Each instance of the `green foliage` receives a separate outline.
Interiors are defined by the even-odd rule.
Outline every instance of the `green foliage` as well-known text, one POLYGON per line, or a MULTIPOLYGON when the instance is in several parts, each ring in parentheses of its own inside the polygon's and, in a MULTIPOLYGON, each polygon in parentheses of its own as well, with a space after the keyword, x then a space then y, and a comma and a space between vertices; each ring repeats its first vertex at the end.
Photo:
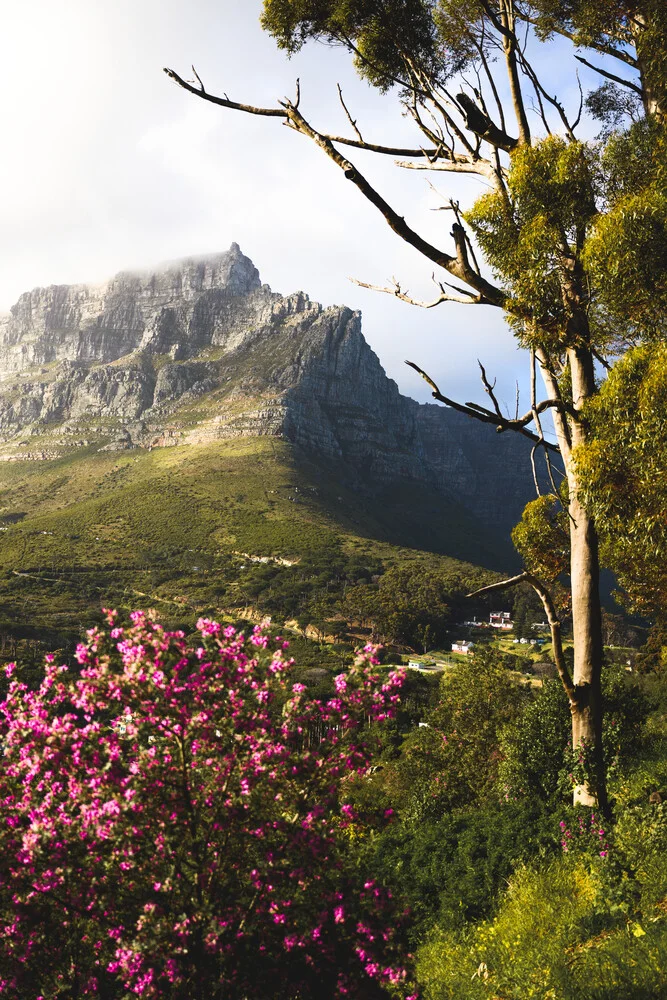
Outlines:
POLYGON ((587 96, 585 103, 588 110, 595 119, 603 123, 603 127, 600 134, 600 138, 607 139, 615 132, 619 131, 628 126, 628 119, 634 123, 641 115, 641 102, 638 95, 633 91, 629 91, 610 81, 606 82, 587 96))
POLYGON ((635 659, 636 668, 643 673, 653 672, 664 675, 667 664, 667 620, 661 613, 650 629, 645 643, 635 659))
POLYGON ((511 297, 509 312, 519 317, 519 331, 526 343, 531 343, 531 331, 523 328, 526 315, 540 328, 539 341, 544 344, 545 329, 562 331, 569 317, 569 308, 561 289, 564 259, 579 247, 592 220, 596 216, 599 185, 594 155, 586 145, 552 136, 532 146, 519 147, 513 154, 508 180, 508 198, 495 191, 482 196, 465 216, 495 273, 504 283, 511 297))
POLYGON ((392 802, 404 818, 416 821, 439 817, 455 808, 482 803, 490 799, 497 801, 496 784, 500 759, 499 742, 501 729, 516 717, 528 697, 525 684, 511 677, 494 652, 478 651, 474 657, 467 658, 453 671, 442 676, 439 705, 425 717, 426 725, 412 731, 404 740, 399 759, 389 764, 383 774, 383 784, 392 802))
POLYGON ((360 75, 382 91, 387 90, 398 79, 404 76, 408 58, 433 72, 436 65, 436 34, 432 16, 433 0, 403 0, 399 3, 385 2, 379 3, 375 0, 265 0, 260 24, 277 40, 278 46, 293 54, 309 39, 318 39, 347 46, 355 53, 355 65, 360 75))
POLYGON ((667 504, 667 344, 643 344, 631 350, 614 367, 595 398, 588 405, 586 415, 592 430, 591 440, 575 454, 582 487, 582 499, 595 518, 602 539, 604 560, 616 573, 635 607, 651 610, 663 607, 667 598, 667 525, 664 514, 667 504))
POLYGON ((532 626, 536 622, 542 621, 544 617, 544 612, 542 604, 532 587, 526 586, 515 587, 512 615, 513 629, 514 636, 519 639, 524 638, 528 639, 538 637, 532 626))
POLYGON ((618 332, 629 337, 663 338, 667 312, 667 146, 667 128, 659 122, 642 120, 625 133, 613 135, 605 148, 601 162, 603 174, 602 188, 606 211, 595 220, 584 249, 583 262, 595 287, 600 309, 597 321, 601 326, 612 322, 618 332))
POLYGON ((553 835, 554 821, 539 802, 511 802, 500 805, 492 804, 417 823, 393 823, 378 839, 374 849, 373 865, 383 883, 402 895, 410 907, 414 938, 419 939, 436 921, 440 927, 452 928, 487 917, 494 911, 498 897, 514 870, 541 850, 555 850, 557 845, 553 835))
POLYGON ((417 954, 417 972, 426 1000, 476 1000, 498 995, 509 1000, 525 1000, 530 997, 554 1000, 648 1000, 666 995, 667 985, 667 925, 663 918, 653 923, 627 925, 624 916, 615 912, 605 899, 604 858, 594 865, 567 856, 516 872, 511 878, 509 888, 497 917, 459 933, 438 927, 417 954))
POLYGON ((526 504, 521 520, 512 533, 512 539, 525 564, 526 568, 545 581, 554 581, 559 575, 567 570, 569 563, 569 545, 568 516, 562 505, 560 498, 553 494, 546 494, 526 504))
MULTIPOLYGON (((543 686, 514 722, 503 733, 500 740, 501 757, 498 778, 500 790, 509 797, 535 796, 546 801, 555 799, 559 793, 569 795, 573 783, 567 778, 572 767, 571 724, 568 702, 560 680, 545 680, 543 686)), ((639 751, 650 704, 639 684, 627 676, 621 667, 606 667, 602 678, 604 712, 603 745, 609 773, 611 777, 639 751)))
POLYGON ((466 602, 464 594, 492 580, 491 575, 477 569, 445 562, 434 563, 426 560, 415 560, 390 567, 378 578, 370 582, 358 581, 357 585, 346 589, 342 607, 347 618, 369 626, 383 642, 397 643, 422 652, 448 644, 452 624, 462 615, 466 602))

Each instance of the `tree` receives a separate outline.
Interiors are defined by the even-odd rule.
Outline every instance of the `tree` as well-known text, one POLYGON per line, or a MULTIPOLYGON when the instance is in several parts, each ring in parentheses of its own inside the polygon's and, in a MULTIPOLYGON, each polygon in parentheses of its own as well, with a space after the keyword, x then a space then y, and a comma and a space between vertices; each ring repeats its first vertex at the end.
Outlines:
POLYGON ((632 609, 652 616, 667 607, 667 453, 667 343, 648 343, 631 349, 609 375, 596 398, 589 403, 588 415, 593 431, 593 438, 578 455, 578 464, 588 508, 594 512, 606 563, 615 571, 632 609))
POLYGON ((304 684, 294 683, 282 640, 272 641, 260 625, 248 637, 203 618, 195 646, 188 646, 182 632, 167 632, 142 612, 134 612, 127 628, 109 611, 109 630, 91 629, 76 653, 81 675, 73 677, 49 655, 39 691, 13 680, 0 707, 0 800, 3 812, 0 871, 0 990, 7 997, 116 997, 132 994, 176 1000, 251 996, 285 998, 350 996, 368 999, 407 992, 404 970, 392 961, 400 919, 388 894, 361 872, 349 844, 383 819, 359 814, 348 801, 355 775, 369 766, 366 720, 378 721, 392 714, 403 677, 398 671, 379 679, 371 646, 358 656, 353 667, 335 678, 336 698, 323 702, 308 698, 304 684))
MULTIPOLYGON (((601 678, 602 656, 598 538, 594 518, 583 494, 575 454, 592 439, 586 410, 598 391, 595 365, 612 366, 614 354, 627 345, 628 334, 641 338, 648 323, 654 331, 664 315, 665 298, 650 294, 658 263, 647 268, 651 248, 664 242, 666 205, 646 197, 631 205, 636 190, 646 191, 647 156, 664 142, 667 107, 666 31, 662 0, 350 0, 264 0, 262 24, 288 53, 315 39, 349 50, 359 73, 382 92, 395 94, 421 135, 414 148, 368 142, 340 96, 354 134, 339 137, 318 130, 300 109, 300 93, 266 109, 209 94, 201 80, 191 84, 170 69, 167 75, 196 97, 225 108, 277 119, 314 142, 383 217, 394 232, 445 273, 434 302, 416 302, 398 285, 382 289, 402 300, 429 307, 450 301, 502 309, 531 358, 531 403, 525 415, 504 416, 483 366, 482 379, 490 400, 487 408, 451 400, 415 363, 409 362, 430 384, 435 399, 503 431, 517 432, 533 441, 533 457, 544 455, 557 498, 555 454, 559 452, 565 484, 574 657, 573 673, 558 653, 555 658, 572 713, 573 746, 588 746, 594 770, 574 791, 575 801, 607 807, 601 737, 601 678), (452 248, 447 251, 421 237, 341 150, 360 149, 399 158, 398 167, 478 175, 490 188, 466 214, 450 199, 452 248), (573 43, 572 56, 599 74, 605 83, 587 99, 588 112, 599 117, 607 134, 635 121, 627 136, 635 158, 616 189, 596 146, 578 139, 585 99, 572 114, 548 88, 537 69, 556 35, 573 43), (629 262, 619 260, 613 247, 619 236, 638 250, 629 262), (617 261, 622 283, 634 290, 629 306, 608 260, 617 261), (553 421, 558 445, 546 439, 542 422, 548 412, 553 421), (538 401, 535 378, 539 369, 546 395, 538 401), (474 238, 493 274, 479 264, 474 238)), ((500 586, 528 582, 540 597, 551 626, 554 650, 559 649, 559 615, 547 583, 528 570, 500 586)), ((653 186, 663 183, 659 169, 653 186)))

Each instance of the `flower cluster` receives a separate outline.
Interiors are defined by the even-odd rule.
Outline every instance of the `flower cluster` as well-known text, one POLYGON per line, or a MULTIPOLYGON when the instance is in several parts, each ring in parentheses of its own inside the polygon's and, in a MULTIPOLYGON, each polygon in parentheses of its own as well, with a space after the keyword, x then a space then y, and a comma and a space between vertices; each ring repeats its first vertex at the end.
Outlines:
POLYGON ((127 625, 109 610, 107 630, 91 629, 75 653, 81 670, 74 676, 48 656, 40 689, 33 693, 14 678, 0 707, 0 795, 3 817, 0 869, 0 994, 11 997, 116 995, 119 988, 141 997, 322 996, 322 982, 331 983, 330 996, 366 996, 373 989, 404 997, 409 990, 405 970, 397 959, 401 921, 390 894, 359 878, 346 831, 356 814, 345 801, 346 780, 368 769, 365 723, 390 717, 399 698, 401 671, 379 677, 374 647, 366 647, 349 670, 335 679, 336 696, 327 701, 310 700, 305 686, 291 683, 285 642, 260 625, 247 637, 208 619, 199 620, 200 641, 190 647, 181 631, 164 631, 151 613, 133 612, 127 625))
POLYGON ((586 818, 582 815, 577 816, 579 826, 574 826, 574 829, 570 829, 564 820, 560 821, 561 837, 561 846, 564 853, 569 853, 575 850, 591 850, 602 858, 607 858, 609 847, 605 839, 606 833, 595 813, 591 812, 590 816, 586 818))

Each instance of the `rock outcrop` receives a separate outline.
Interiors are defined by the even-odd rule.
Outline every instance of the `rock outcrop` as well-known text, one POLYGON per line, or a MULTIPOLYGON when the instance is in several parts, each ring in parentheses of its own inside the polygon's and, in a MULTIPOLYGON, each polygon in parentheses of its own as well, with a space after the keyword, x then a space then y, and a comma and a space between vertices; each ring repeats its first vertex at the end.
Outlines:
POLYGON ((84 444, 106 449, 149 448, 246 435, 280 436, 322 461, 335 462, 351 476, 385 487, 399 480, 435 488, 465 504, 470 511, 504 528, 515 522, 532 489, 527 442, 497 433, 446 407, 419 404, 401 395, 362 335, 360 314, 345 307, 323 308, 300 292, 283 298, 261 283, 255 266, 234 243, 228 252, 166 264, 153 272, 120 274, 102 286, 53 286, 23 294, 8 316, 0 319, 0 460, 51 458, 84 444))

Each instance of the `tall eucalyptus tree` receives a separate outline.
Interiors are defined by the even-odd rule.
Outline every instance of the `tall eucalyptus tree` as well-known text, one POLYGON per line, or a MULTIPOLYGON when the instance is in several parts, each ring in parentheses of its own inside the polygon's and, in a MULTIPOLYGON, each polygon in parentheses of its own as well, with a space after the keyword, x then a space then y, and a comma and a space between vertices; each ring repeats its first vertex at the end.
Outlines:
POLYGON ((351 129, 346 136, 320 131, 302 108, 299 95, 262 108, 208 92, 198 75, 191 83, 172 70, 164 70, 175 82, 200 99, 224 108, 276 119, 315 143, 341 170, 352 186, 381 213, 391 230, 440 270, 437 295, 433 302, 416 302, 398 284, 381 290, 416 305, 431 306, 452 301, 503 310, 520 343, 530 351, 532 396, 528 411, 511 419, 503 415, 484 368, 481 373, 490 402, 486 408, 448 398, 418 365, 408 362, 430 383, 434 398, 504 432, 518 432, 533 441, 533 457, 545 457, 554 493, 528 512, 516 537, 526 562, 526 571, 496 587, 528 581, 540 596, 551 626, 556 663, 571 707, 573 746, 580 748, 590 765, 573 791, 575 803, 607 805, 601 743, 601 674, 603 651, 599 589, 599 543, 590 503, 584 503, 579 456, 593 434, 587 410, 599 391, 596 367, 611 368, 619 354, 662 325, 665 315, 664 254, 661 292, 651 295, 656 280, 655 249, 665 247, 665 174, 650 167, 656 150, 663 150, 667 94, 667 58, 661 0, 264 0, 261 24, 289 54, 316 39, 348 50, 359 74, 391 99, 398 100, 419 134, 414 146, 370 142, 342 100, 351 129), (467 213, 452 199, 451 245, 437 246, 412 228, 351 159, 356 149, 394 158, 399 168, 478 175, 487 190, 467 213), (563 46, 569 49, 573 65, 563 68, 564 80, 576 80, 577 60, 599 74, 601 86, 570 111, 540 72, 551 58, 563 59, 563 46), (569 573, 575 656, 571 673, 562 655, 558 601, 552 586, 566 562, 569 573), (591 114, 602 121, 604 139, 626 145, 624 154, 604 158, 601 145, 582 142, 580 128, 591 114), (543 425, 549 412, 558 444, 546 439, 543 425), (562 462, 563 484, 555 483, 557 451, 562 462), (658 200, 640 196, 649 184, 658 192, 658 200), (544 398, 537 399, 536 371, 544 384, 544 398), (552 509, 560 496, 566 516, 560 518, 552 509))

